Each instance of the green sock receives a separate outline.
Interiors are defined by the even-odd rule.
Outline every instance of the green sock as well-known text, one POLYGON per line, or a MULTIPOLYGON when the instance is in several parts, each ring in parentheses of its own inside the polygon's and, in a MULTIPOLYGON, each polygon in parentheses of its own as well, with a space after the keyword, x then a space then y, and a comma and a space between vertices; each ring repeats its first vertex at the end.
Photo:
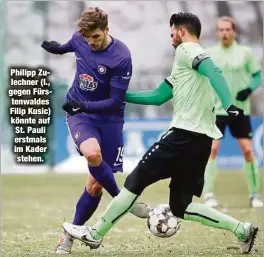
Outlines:
POLYGON ((206 167, 205 172, 204 179, 205 179, 203 191, 205 193, 214 192, 215 178, 216 180, 217 172, 216 159, 209 159, 206 167))
POLYGON ((105 234, 112 228, 117 221, 129 211, 134 204, 138 197, 138 196, 132 193, 125 188, 123 188, 120 192, 111 202, 108 206, 104 214, 103 215, 96 224, 92 227, 93 231, 92 232, 92 236, 96 239, 102 239, 105 234))
POLYGON ((260 175, 258 165, 256 161, 252 162, 246 162, 244 166, 244 169, 245 177, 247 181, 249 193, 251 195, 255 195, 259 193, 259 189, 260 185, 259 180, 260 182, 260 175))
POLYGON ((203 204, 197 203, 192 202, 187 208, 184 215, 184 220, 194 221, 199 222, 204 225, 211 227, 228 230, 234 233, 237 237, 241 237, 241 234, 244 234, 243 224, 244 226, 244 224, 233 218, 219 211, 207 206, 203 204))

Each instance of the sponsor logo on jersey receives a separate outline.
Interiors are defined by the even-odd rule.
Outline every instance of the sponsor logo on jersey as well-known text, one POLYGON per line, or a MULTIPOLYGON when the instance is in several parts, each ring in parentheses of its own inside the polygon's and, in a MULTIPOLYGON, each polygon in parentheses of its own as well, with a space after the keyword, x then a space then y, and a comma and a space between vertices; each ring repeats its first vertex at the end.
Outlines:
POLYGON ((80 87, 82 90, 89 91, 93 91, 97 88, 98 84, 99 83, 93 80, 95 79, 91 76, 87 74, 81 74, 79 75, 80 81, 80 87))

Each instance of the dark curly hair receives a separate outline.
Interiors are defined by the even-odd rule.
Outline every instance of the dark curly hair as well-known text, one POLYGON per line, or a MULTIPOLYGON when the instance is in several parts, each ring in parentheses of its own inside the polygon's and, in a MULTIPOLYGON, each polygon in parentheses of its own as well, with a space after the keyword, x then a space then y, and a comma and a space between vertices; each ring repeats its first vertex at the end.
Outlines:
POLYGON ((198 17, 195 15, 191 13, 183 13, 179 12, 181 13, 173 13, 170 19, 170 26, 174 25, 175 27, 179 26, 183 26, 187 29, 190 34, 194 35, 198 38, 200 37, 201 31, 201 23, 198 17))

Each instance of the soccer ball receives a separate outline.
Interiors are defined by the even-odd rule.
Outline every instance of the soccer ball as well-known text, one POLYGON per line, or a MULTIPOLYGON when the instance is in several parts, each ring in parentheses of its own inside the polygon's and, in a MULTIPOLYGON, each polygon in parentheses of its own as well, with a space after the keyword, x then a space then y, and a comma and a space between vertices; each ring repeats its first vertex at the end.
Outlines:
POLYGON ((151 233, 158 237, 165 238, 171 237, 173 235, 179 230, 180 226, 180 219, 173 215, 168 204, 161 204, 159 205, 158 205, 149 212, 147 220, 147 225, 151 233))

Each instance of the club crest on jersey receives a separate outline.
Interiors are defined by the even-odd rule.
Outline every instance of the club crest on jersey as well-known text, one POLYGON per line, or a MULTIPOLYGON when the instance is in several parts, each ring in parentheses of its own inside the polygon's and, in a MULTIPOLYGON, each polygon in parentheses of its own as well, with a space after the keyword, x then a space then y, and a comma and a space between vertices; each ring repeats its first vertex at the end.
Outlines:
POLYGON ((101 65, 100 66, 99 64, 97 69, 100 74, 105 74, 106 72, 106 67, 101 65))
POLYGON ((87 74, 81 74, 79 75, 80 81, 80 87, 82 90, 89 91, 93 91, 97 88, 98 84, 98 82, 95 82, 93 77, 87 74))

